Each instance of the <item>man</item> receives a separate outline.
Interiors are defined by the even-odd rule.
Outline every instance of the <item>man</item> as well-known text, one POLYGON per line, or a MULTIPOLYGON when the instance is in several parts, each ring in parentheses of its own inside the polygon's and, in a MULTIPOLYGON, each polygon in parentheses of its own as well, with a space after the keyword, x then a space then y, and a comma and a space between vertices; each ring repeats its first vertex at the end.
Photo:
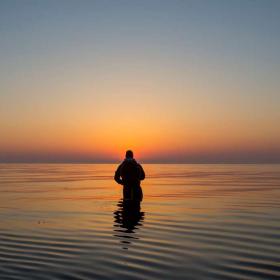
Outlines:
POLYGON ((125 158, 124 161, 119 165, 115 173, 115 174, 114 178, 117 183, 123 185, 123 198, 126 200, 141 201, 143 197, 142 190, 140 184, 141 180, 145 180, 145 173, 142 167, 139 163, 137 163, 133 156, 133 152, 131 150, 127 150, 125 158))

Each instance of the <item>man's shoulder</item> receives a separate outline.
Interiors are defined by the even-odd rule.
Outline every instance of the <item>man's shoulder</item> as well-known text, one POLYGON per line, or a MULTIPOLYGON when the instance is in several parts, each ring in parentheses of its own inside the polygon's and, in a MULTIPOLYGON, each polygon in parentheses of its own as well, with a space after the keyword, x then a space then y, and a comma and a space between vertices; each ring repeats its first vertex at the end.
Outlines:
POLYGON ((141 164, 139 163, 137 163, 137 165, 142 171, 143 169, 143 168, 141 164))
POLYGON ((122 162, 118 165, 117 170, 118 171, 119 171, 123 165, 123 162, 122 162))

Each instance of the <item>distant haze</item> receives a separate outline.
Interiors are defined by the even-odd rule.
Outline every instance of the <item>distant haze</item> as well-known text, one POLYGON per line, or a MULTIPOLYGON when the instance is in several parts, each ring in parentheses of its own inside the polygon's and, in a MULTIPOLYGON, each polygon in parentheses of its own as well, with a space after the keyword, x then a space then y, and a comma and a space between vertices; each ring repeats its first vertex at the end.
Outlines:
POLYGON ((123 158, 126 149, 133 149, 137 158, 144 162, 280 162, 280 0, 257 1, 242 0, 230 1, 165 1, 161 0, 137 1, 71 1, 1 0, 0 8, 0 162, 116 162, 123 158))

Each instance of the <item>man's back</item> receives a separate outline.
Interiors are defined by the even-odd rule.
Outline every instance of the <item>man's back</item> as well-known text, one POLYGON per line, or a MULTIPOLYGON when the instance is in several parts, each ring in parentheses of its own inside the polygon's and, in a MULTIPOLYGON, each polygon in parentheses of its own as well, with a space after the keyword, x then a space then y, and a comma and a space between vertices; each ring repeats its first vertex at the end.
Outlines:
POLYGON ((141 165, 138 163, 136 161, 133 157, 133 153, 131 150, 127 150, 125 160, 119 165, 115 173, 115 174, 114 178, 117 183, 123 185, 123 197, 125 200, 136 201, 141 201, 143 197, 142 188, 141 190, 140 182, 145 179, 145 174, 143 169, 141 165))
POLYGON ((119 166, 115 174, 115 178, 116 182, 125 186, 135 187, 140 186, 140 181, 145 179, 145 175, 144 171, 142 167, 142 166, 133 159, 125 159, 119 166))

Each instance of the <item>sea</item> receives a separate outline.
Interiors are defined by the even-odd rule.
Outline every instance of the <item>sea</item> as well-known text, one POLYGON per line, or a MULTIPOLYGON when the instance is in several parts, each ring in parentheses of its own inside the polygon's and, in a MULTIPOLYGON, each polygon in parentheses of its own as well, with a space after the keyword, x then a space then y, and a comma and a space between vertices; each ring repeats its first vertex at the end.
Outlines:
POLYGON ((280 164, 142 164, 147 177, 142 183, 144 198, 136 207, 127 207, 122 198, 122 186, 117 184, 113 177, 118 164, 0 164, 0 279, 122 279, 151 279, 280 279, 280 164))

